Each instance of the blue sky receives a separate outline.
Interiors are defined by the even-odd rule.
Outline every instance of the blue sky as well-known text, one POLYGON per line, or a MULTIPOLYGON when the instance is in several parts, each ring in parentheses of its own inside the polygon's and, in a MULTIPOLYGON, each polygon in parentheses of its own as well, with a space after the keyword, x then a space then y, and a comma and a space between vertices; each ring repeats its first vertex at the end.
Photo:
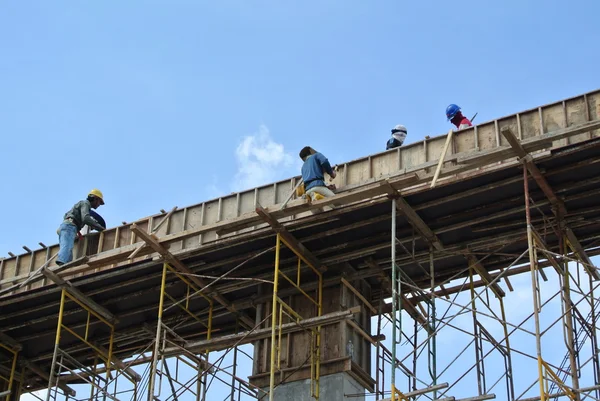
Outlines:
POLYGON ((95 186, 104 192, 108 204, 99 210, 111 226, 170 208, 192 204, 229 192, 297 174, 297 151, 308 143, 337 163, 383 150, 392 126, 401 122, 409 128, 408 142, 446 132, 450 127, 443 116, 447 103, 459 103, 469 116, 477 111, 480 122, 598 88, 599 29, 596 18, 600 5, 593 1, 566 3, 556 1, 454 2, 383 2, 337 1, 303 2, 299 1, 45 2, 3 2, 0 6, 0 146, 3 158, 0 221, 5 230, 0 233, 0 254, 19 251, 22 245, 57 242, 55 231, 65 211, 95 186), (235 151, 244 140, 251 145, 245 154, 235 151))
POLYGON ((392 126, 399 123, 408 126, 408 143, 451 129, 443 114, 448 103, 458 103, 468 116, 478 112, 478 123, 598 88, 600 2, 594 1, 500 1, 413 2, 394 0, 366 1, 145 1, 121 2, 1 2, 0 7, 0 145, 2 153, 0 212, 0 255, 19 252, 23 244, 33 248, 40 241, 50 244, 58 241, 55 233, 64 213, 93 187, 103 190, 107 204, 98 210, 112 226, 177 206, 191 205, 220 195, 298 174, 298 150, 305 145, 313 146, 337 163, 384 150, 392 126))

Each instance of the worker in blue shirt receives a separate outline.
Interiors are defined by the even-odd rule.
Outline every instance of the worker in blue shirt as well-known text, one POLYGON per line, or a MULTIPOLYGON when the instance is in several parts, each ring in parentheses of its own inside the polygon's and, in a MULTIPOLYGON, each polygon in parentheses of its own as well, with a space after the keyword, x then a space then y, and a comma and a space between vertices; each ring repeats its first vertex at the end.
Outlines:
POLYGON ((326 197, 330 197, 335 195, 333 191, 325 184, 324 177, 324 173, 326 173, 332 178, 336 178, 336 173, 332 168, 327 158, 322 154, 316 151, 307 145, 300 152, 299 156, 304 162, 301 170, 305 193, 313 200, 318 200, 319 196, 326 197))

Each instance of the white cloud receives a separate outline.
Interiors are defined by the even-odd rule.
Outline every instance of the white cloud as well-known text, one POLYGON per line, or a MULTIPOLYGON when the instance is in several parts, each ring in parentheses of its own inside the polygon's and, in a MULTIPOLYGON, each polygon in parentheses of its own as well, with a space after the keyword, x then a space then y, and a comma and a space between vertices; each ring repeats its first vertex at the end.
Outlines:
POLYGON ((265 125, 261 125, 255 134, 244 137, 237 147, 235 153, 237 164, 237 171, 231 188, 235 191, 239 191, 268 184, 274 181, 298 174, 298 170, 293 169, 300 163, 295 163, 295 159, 291 153, 285 151, 283 144, 277 142, 271 137, 269 129, 265 125))

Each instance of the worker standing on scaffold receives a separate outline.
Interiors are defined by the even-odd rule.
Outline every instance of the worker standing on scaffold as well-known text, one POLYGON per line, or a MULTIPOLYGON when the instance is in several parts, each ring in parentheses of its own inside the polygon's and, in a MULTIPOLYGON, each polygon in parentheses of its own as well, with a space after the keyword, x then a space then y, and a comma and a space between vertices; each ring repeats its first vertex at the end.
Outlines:
POLYGON ((86 200, 78 201, 65 215, 62 223, 57 231, 59 236, 59 250, 56 265, 62 265, 68 263, 72 260, 72 252, 77 234, 86 224, 92 229, 102 231, 106 228, 98 222, 91 214, 91 209, 97 209, 100 205, 104 205, 103 195, 101 191, 97 189, 93 189, 89 193, 86 200))
POLYGON ((462 115, 461 109, 458 105, 454 104, 450 104, 446 110, 446 115, 448 120, 453 124, 460 130, 468 128, 472 126, 472 124, 470 120, 462 115))

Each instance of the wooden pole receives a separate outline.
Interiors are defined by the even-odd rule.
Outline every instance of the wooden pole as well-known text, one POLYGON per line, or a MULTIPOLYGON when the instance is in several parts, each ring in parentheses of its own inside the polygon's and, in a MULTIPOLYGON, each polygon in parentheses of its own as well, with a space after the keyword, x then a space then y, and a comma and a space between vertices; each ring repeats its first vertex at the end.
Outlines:
POLYGON ((442 166, 444 161, 444 159, 453 136, 453 130, 450 130, 447 135, 447 138, 444 147, 440 156, 438 164, 432 181, 430 187, 431 188, 435 187, 435 185, 441 171, 442 166))

